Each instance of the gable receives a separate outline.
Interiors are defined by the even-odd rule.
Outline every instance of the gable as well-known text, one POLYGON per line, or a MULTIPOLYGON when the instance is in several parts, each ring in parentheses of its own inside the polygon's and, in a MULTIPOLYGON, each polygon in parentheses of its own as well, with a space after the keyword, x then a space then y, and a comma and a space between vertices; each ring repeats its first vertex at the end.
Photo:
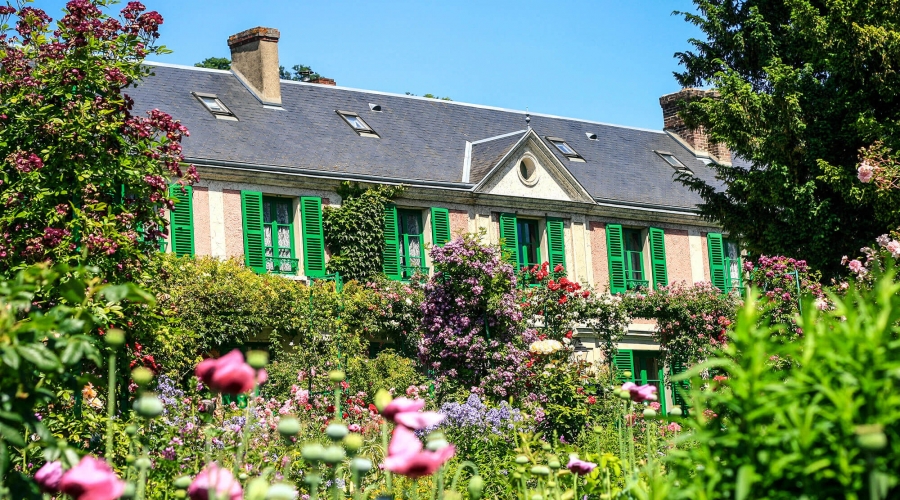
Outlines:
POLYGON ((593 203, 592 198, 537 135, 533 130, 529 130, 513 147, 507 148, 504 155, 494 167, 481 181, 475 189, 476 192, 483 193, 551 200, 593 203))

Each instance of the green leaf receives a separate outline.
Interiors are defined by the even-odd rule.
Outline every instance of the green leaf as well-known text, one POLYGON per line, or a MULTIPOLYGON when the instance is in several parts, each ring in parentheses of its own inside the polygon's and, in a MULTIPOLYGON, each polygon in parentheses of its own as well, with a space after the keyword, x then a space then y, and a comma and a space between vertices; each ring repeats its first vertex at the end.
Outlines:
POLYGON ((44 344, 34 344, 16 345, 16 349, 21 357, 35 365, 38 370, 48 372, 57 370, 61 367, 57 358, 44 344))
POLYGON ((0 423, 0 435, 7 441, 14 446, 20 447, 24 447, 26 444, 24 439, 22 430, 18 430, 14 428, 3 423, 0 423))
POLYGON ((20 365, 20 358, 13 347, 9 346, 3 346, 0 352, 0 359, 2 359, 3 363, 13 370, 18 370, 20 365))

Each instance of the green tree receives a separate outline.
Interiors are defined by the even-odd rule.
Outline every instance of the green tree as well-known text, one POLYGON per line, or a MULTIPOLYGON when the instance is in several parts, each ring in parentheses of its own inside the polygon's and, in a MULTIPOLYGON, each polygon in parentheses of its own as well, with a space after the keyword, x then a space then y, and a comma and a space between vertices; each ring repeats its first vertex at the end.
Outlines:
POLYGON ((231 65, 231 61, 227 58, 217 57, 209 57, 200 62, 194 64, 195 67, 224 70, 230 70, 231 65))
POLYGON ((854 252, 869 239, 900 223, 897 192, 880 192, 855 180, 860 149, 881 140, 896 151, 900 136, 900 13, 894 4, 872 0, 852 2, 802 0, 787 2, 755 0, 695 0, 697 12, 684 14, 686 20, 700 28, 706 39, 691 39, 692 50, 676 54, 685 70, 675 76, 683 87, 713 87, 716 93, 692 102, 682 102, 682 115, 689 126, 705 126, 712 139, 723 143, 752 166, 714 166, 725 189, 683 175, 681 180, 702 196, 701 214, 722 224, 729 233, 739 235, 753 253, 782 254, 802 258, 827 275, 839 272, 841 255, 854 252))
POLYGON ((171 180, 190 184, 198 177, 192 165, 184 173, 181 141, 188 129, 159 109, 142 114, 133 113, 133 100, 124 92, 152 71, 141 63, 146 55, 168 52, 156 43, 162 18, 157 12, 145 12, 140 2, 127 3, 117 20, 100 11, 113 3, 109 0, 71 3, 54 29, 44 11, 30 7, 0 6, 0 207, 0 277, 37 262, 71 263, 76 260, 99 268, 101 277, 127 276, 158 251, 159 240, 167 231, 164 209, 174 206, 169 194, 171 180))
POLYGON ((302 81, 306 81, 315 80, 321 78, 321 75, 313 71, 311 67, 303 65, 293 65, 292 70, 288 70, 283 66, 279 66, 280 77, 285 80, 302 81))

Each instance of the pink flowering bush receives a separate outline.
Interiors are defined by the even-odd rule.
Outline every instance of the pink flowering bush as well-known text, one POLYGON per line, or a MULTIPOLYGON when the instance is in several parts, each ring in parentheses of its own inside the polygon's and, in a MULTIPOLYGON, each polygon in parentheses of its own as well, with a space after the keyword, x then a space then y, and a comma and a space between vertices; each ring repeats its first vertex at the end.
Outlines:
POLYGON ((43 11, 20 2, 18 7, 4 7, 0 17, 0 219, 0 275, 43 260, 68 263, 85 253, 87 263, 98 266, 104 276, 134 272, 158 251, 158 241, 168 231, 163 209, 172 207, 168 179, 176 178, 181 184, 191 184, 198 178, 193 165, 184 170, 181 141, 189 133, 183 125, 161 110, 136 110, 126 90, 152 71, 142 64, 145 57, 166 52, 157 42, 163 18, 137 2, 127 3, 115 18, 105 14, 98 0, 71 0, 56 22, 43 11))
POLYGON ((430 251, 436 272, 424 287, 425 298, 422 304, 422 319, 423 337, 419 349, 419 358, 426 370, 433 374, 441 392, 445 394, 460 389, 466 392, 473 389, 495 398, 506 398, 520 394, 524 377, 524 362, 527 357, 527 346, 536 339, 532 330, 526 330, 516 296, 516 279, 512 266, 502 260, 499 248, 482 245, 472 234, 452 240, 442 247, 435 247, 430 251))
POLYGON ((727 331, 733 320, 740 300, 736 294, 723 294, 709 283, 697 283, 690 285, 684 282, 676 282, 667 286, 641 294, 627 295, 624 299, 626 306, 632 317, 651 319, 655 320, 657 325, 656 337, 669 361, 687 365, 706 358, 714 350, 727 343, 727 331))
POLYGON ((785 326, 783 333, 778 333, 788 341, 795 341, 802 335, 802 331, 795 321, 795 316, 799 313, 802 302, 806 300, 825 301, 825 293, 821 283, 821 273, 811 270, 806 261, 782 256, 763 256, 758 257, 755 263, 749 260, 744 263, 745 270, 749 275, 749 283, 758 289, 761 295, 758 305, 763 312, 763 321, 767 321, 785 326))

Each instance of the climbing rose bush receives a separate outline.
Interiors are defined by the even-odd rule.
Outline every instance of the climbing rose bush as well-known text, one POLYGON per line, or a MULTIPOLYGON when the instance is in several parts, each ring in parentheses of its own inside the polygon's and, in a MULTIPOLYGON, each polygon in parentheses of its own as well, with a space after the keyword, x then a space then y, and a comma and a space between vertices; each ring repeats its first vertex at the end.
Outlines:
POLYGON ((744 264, 744 270, 748 273, 750 285, 758 289, 760 294, 758 305, 764 320, 775 324, 779 323, 785 325, 784 331, 776 333, 787 341, 795 341, 803 334, 802 329, 796 324, 796 317, 800 311, 801 305, 804 300, 811 298, 818 303, 821 309, 826 297, 821 283, 821 273, 812 271, 805 260, 800 260, 783 256, 768 256, 762 255, 754 262, 748 259, 744 264))
POLYGON ((185 185, 197 180, 193 165, 183 171, 182 139, 189 133, 185 127, 161 110, 138 113, 125 90, 152 72, 142 64, 145 56, 166 53, 156 42, 163 19, 157 12, 147 12, 140 2, 128 2, 115 19, 100 11, 108 2, 97 0, 71 0, 56 24, 44 11, 24 5, 0 7, 0 211, 0 273, 5 274, 39 261, 67 262, 85 255, 87 263, 98 266, 106 275, 132 269, 158 250, 158 240, 168 232, 163 210, 174 206, 168 192, 171 178, 185 185))
POLYGON ((435 247, 430 251, 436 272, 424 287, 425 297, 421 307, 423 336, 419 349, 419 356, 426 369, 432 371, 443 393, 461 388, 501 398, 518 394, 527 357, 527 346, 536 339, 533 332, 524 328, 522 312, 516 301, 516 279, 512 266, 502 260, 499 248, 480 244, 474 235, 468 235, 453 240, 442 247, 435 247))

